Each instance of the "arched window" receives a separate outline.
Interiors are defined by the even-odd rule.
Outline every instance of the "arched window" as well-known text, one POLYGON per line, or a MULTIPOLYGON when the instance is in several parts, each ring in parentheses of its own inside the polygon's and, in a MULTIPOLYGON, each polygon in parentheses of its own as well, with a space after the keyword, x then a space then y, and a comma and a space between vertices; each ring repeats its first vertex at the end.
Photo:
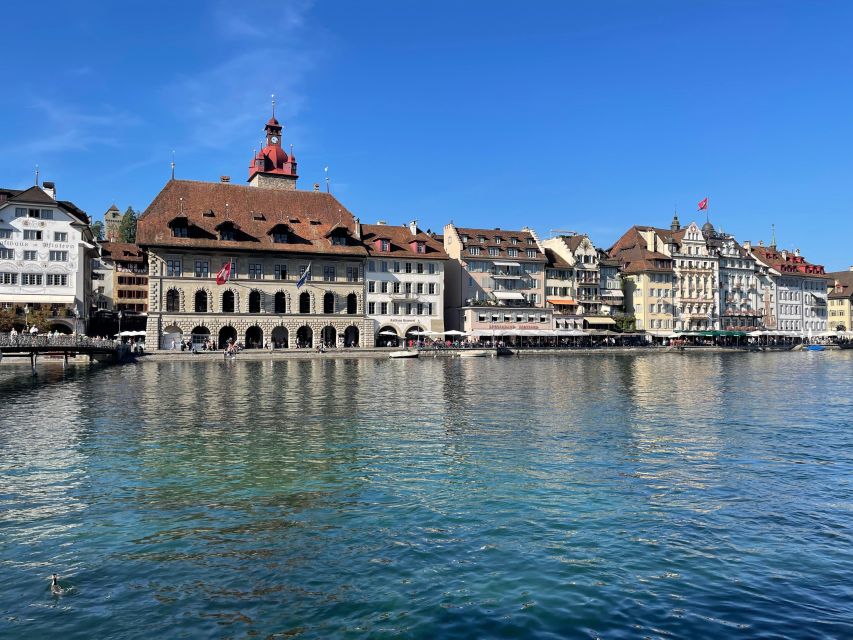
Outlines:
POLYGON ((261 295, 259 291, 252 291, 249 295, 249 299, 248 303, 249 307, 249 313, 260 313, 261 307, 261 295))
POLYGON ((329 292, 324 295, 323 302, 323 313, 328 314, 334 313, 335 302, 334 298, 334 294, 329 292))
POLYGON ((203 312, 207 312, 208 308, 207 301, 207 292, 203 290, 200 290, 195 293, 194 302, 194 309, 196 313, 203 312))
POLYGON ((274 312, 278 314, 282 314, 286 313, 286 303, 285 296, 283 292, 276 292, 274 299, 274 312))
POLYGON ((166 304, 166 312, 180 312, 180 295, 177 289, 171 289, 167 291, 166 304))
POLYGON ((356 294, 352 293, 347 296, 347 314, 357 314, 357 298, 356 294))
POLYGON ((222 312, 227 313, 233 313, 235 310, 235 296, 233 291, 228 290, 223 293, 222 298, 222 312))
POLYGON ((300 294, 299 303, 299 314, 306 314, 310 313, 310 296, 308 292, 304 292, 300 294))

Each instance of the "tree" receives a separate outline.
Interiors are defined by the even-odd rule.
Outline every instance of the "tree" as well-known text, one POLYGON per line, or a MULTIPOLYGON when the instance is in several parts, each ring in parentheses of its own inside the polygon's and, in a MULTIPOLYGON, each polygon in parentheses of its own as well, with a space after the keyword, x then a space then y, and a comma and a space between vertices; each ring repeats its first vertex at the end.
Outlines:
POLYGON ((616 325, 617 329, 621 332, 633 332, 636 328, 636 319, 634 315, 620 314, 615 317, 616 325))
POLYGON ((135 243, 136 239, 137 219, 137 214, 133 208, 130 205, 122 218, 119 228, 119 241, 127 243, 135 243))
POLYGON ((99 220, 92 222, 90 226, 94 237, 98 241, 103 241, 104 223, 99 220))

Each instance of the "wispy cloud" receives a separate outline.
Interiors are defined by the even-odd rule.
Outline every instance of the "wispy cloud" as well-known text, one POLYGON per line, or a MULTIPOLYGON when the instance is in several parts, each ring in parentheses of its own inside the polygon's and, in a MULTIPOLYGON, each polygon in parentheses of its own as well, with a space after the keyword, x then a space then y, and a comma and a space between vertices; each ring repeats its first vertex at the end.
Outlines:
POLYGON ((121 131, 125 128, 139 123, 138 117, 109 105, 94 107, 88 110, 62 101, 52 101, 41 98, 32 98, 31 109, 36 112, 36 117, 41 123, 35 136, 28 138, 7 138, 7 143, 3 145, 3 153, 29 157, 47 153, 56 154, 71 151, 88 151, 100 146, 116 146, 120 144, 121 131))
POLYGON ((224 39, 238 40, 245 45, 232 55, 199 73, 181 76, 166 88, 167 99, 173 105, 180 105, 179 114, 193 145, 214 149, 232 148, 239 144, 247 146, 261 142, 261 132, 258 128, 259 113, 269 108, 271 95, 276 94, 277 113, 285 118, 297 116, 306 103, 306 97, 301 90, 306 75, 313 71, 322 55, 320 45, 312 33, 312 39, 307 38, 306 15, 311 4, 279 3, 274 14, 264 11, 251 14, 251 5, 223 3, 215 8, 212 15, 217 31, 224 39), (259 137, 256 142, 245 136, 250 129, 259 137))

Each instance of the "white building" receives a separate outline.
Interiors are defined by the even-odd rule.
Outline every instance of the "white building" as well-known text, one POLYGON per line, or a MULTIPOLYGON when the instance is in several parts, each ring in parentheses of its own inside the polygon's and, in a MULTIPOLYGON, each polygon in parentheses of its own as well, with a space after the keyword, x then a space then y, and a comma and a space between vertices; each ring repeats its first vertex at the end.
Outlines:
POLYGON ((749 251, 749 243, 742 247, 733 236, 719 232, 712 231, 705 235, 710 254, 717 256, 719 261, 719 274, 718 301, 720 317, 720 328, 724 330, 737 330, 750 331, 762 328, 764 312, 762 293, 760 289, 760 280, 761 270, 749 251))
POLYGON ((91 259, 97 255, 88 216, 71 202, 56 200, 55 184, 45 181, 42 187, 35 186, 25 190, 0 189, 0 304, 8 308, 14 308, 22 314, 22 327, 25 323, 26 310, 47 310, 52 317, 52 328, 63 332, 84 331, 91 302, 91 259))
POLYGON ((417 333, 428 331, 439 333, 444 332, 444 273, 448 258, 440 239, 417 228, 417 221, 401 226, 393 226, 382 223, 374 225, 361 225, 361 239, 369 253, 365 270, 367 314, 374 322, 375 343, 379 345, 398 346, 400 339, 418 339, 417 333))

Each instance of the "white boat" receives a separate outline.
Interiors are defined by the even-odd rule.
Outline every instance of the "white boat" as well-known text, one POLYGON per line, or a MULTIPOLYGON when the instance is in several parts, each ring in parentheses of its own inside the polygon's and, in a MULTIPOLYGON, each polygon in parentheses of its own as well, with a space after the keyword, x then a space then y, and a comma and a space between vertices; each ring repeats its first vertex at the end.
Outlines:
POLYGON ((477 350, 463 351, 460 352, 459 357, 486 357, 491 355, 491 351, 483 350, 475 349, 477 350))
POLYGON ((389 357, 392 358, 419 358, 419 352, 415 350, 399 350, 397 351, 390 352, 389 357))

